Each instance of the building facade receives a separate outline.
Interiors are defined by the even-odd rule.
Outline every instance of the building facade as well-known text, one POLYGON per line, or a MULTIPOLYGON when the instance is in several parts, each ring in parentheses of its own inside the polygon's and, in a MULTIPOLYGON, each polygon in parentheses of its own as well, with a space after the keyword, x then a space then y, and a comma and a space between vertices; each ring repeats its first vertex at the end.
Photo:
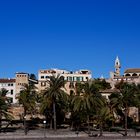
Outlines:
POLYGON ((18 72, 18 74, 17 72, 15 76, 16 76, 15 80, 16 78, 16 85, 15 87, 16 89, 15 88, 16 94, 19 94, 21 90, 25 89, 24 88, 24 85, 27 84, 29 84, 29 74, 28 73, 18 72))
POLYGON ((130 68, 125 70, 123 75, 120 74, 121 66, 121 64, 119 58, 117 57, 115 61, 115 72, 110 72, 110 77, 111 78, 107 79, 107 83, 108 82, 111 84, 112 88, 115 88, 115 85, 122 80, 125 82, 131 83, 140 84, 140 68, 130 68))
POLYGON ((52 69, 50 70, 39 70, 38 75, 38 87, 39 91, 43 90, 48 86, 47 81, 48 79, 49 81, 50 76, 55 75, 59 75, 64 77, 64 80, 66 80, 66 83, 65 88, 67 93, 70 94, 70 91, 73 90, 74 90, 75 84, 77 82, 83 82, 87 81, 92 78, 92 76, 91 71, 87 70, 80 70, 75 72, 63 70, 57 69, 52 69))
POLYGON ((9 79, 11 78, 7 79, 0 79, 0 90, 4 88, 5 89, 8 91, 6 96, 9 97, 10 101, 10 102, 14 104, 15 103, 17 103, 16 94, 16 80, 14 79, 9 79))
POLYGON ((18 103, 18 100, 16 99, 17 95, 21 92, 20 91, 24 89, 24 85, 27 84, 29 84, 29 74, 27 73, 16 73, 15 76, 15 78, 11 79, 10 78, 0 79, 0 90, 3 88, 7 90, 8 90, 7 95, 5 96, 9 97, 10 100, 12 104, 18 103))

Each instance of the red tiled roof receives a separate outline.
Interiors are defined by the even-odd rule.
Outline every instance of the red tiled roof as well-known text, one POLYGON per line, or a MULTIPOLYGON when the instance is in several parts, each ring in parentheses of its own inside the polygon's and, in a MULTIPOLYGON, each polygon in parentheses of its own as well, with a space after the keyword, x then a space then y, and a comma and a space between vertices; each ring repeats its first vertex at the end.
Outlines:
POLYGON ((125 73, 140 73, 140 68, 129 68, 131 69, 127 69, 126 68, 125 73))
POLYGON ((0 83, 15 83, 16 80, 14 79, 0 79, 0 83))

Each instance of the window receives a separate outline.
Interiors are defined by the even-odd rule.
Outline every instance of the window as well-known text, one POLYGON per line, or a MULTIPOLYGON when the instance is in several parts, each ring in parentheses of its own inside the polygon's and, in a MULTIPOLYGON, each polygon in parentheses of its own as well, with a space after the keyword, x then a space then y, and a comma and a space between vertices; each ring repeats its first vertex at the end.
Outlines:
POLYGON ((69 81, 73 81, 73 78, 71 77, 67 77, 68 82, 69 81))
POLYGON ((80 77, 77 77, 76 81, 80 81, 80 77))
POLYGON ((133 74, 131 75, 133 76, 139 76, 135 73, 133 74))
POLYGON ((74 88, 74 84, 75 83, 71 82, 70 81, 69 88, 74 88))
POLYGON ((83 81, 83 77, 80 77, 80 81, 83 81))
POLYGON ((10 84, 7 85, 10 86, 10 84))
POLYGON ((51 76, 46 76, 47 79, 51 78, 49 77, 51 76))
POLYGON ((13 95, 13 90, 11 90, 11 95, 13 95))
POLYGON ((87 76, 86 78, 87 82, 89 79, 87 76))
POLYGON ((44 79, 44 76, 41 76, 41 79, 44 79))
POLYGON ((10 85, 13 86, 13 84, 10 85))
POLYGON ((73 81, 77 81, 77 77, 73 77, 73 81))

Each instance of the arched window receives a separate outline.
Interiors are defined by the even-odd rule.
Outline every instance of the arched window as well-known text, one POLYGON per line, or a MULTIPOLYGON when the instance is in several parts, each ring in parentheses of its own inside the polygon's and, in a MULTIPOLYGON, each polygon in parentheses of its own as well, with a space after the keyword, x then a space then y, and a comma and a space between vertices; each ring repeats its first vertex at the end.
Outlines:
POLYGON ((131 76, 129 73, 124 76, 131 76))
POLYGON ((135 73, 133 74, 131 75, 133 76, 139 76, 135 73))

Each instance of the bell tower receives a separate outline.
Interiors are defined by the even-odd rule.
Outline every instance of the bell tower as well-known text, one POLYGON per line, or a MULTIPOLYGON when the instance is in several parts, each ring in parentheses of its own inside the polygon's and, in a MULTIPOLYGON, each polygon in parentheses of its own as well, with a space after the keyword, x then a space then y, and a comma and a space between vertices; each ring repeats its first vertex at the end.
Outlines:
POLYGON ((118 56, 117 55, 115 62, 115 72, 116 76, 120 76, 120 72, 121 64, 118 56))

